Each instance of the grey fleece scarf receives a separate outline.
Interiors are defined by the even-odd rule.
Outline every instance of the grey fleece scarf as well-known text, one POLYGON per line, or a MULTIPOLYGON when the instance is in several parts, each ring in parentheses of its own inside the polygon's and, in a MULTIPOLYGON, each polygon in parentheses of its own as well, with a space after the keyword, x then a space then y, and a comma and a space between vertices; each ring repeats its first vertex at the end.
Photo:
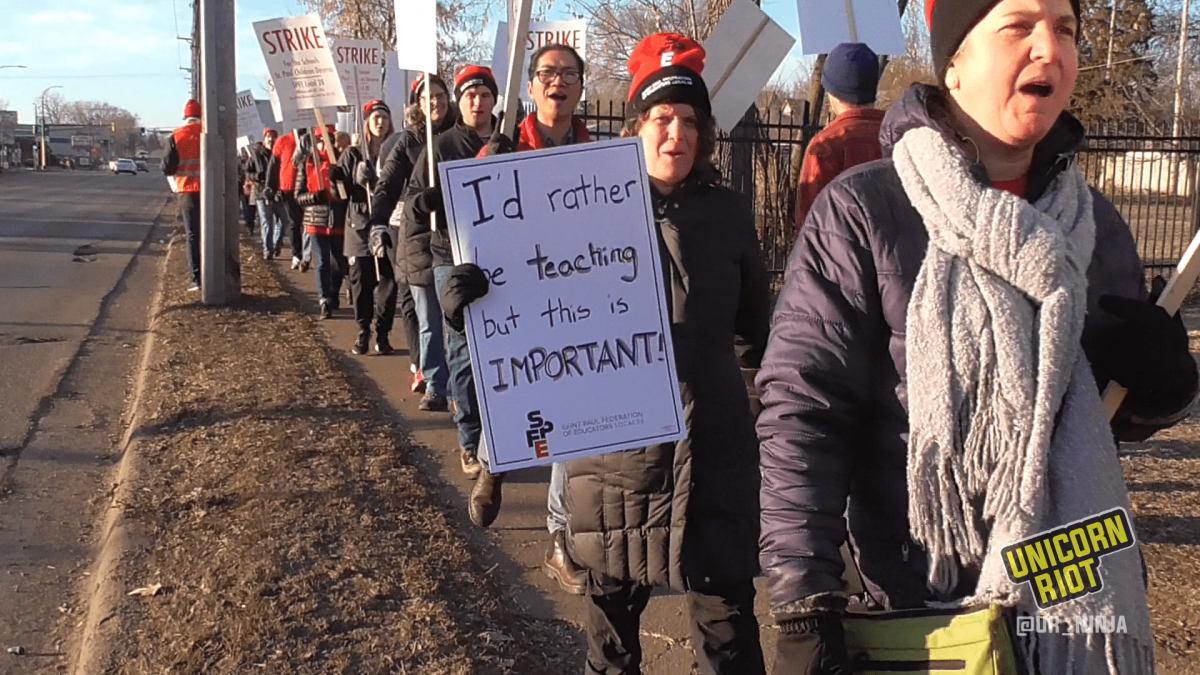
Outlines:
POLYGON ((955 603, 965 606, 1000 604, 1026 614, 1075 622, 1077 616, 1124 616, 1127 634, 1036 635, 1017 647, 1038 673, 1153 673, 1153 645, 1136 547, 1102 557, 1104 588, 1099 592, 1039 610, 1028 583, 1013 584, 1004 570, 1001 549, 1038 533, 1118 507, 1130 508, 1112 436, 1080 342, 1086 308, 1088 268, 1096 235, 1090 189, 1077 166, 1063 171, 1036 205, 975 181, 963 153, 936 129, 922 128, 906 132, 892 155, 907 196, 922 216, 931 240, 907 310, 906 366, 910 428, 908 466, 909 518, 913 538, 927 549, 930 587, 941 595, 954 589, 961 566, 981 570, 975 595, 955 603))

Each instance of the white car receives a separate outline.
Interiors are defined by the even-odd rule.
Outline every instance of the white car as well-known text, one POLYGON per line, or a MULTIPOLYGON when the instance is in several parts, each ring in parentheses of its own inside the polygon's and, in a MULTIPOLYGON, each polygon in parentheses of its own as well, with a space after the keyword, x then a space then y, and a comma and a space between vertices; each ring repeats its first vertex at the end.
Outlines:
POLYGON ((133 175, 137 175, 138 171, 136 166, 133 160, 126 158, 120 158, 110 163, 110 168, 113 174, 129 173, 133 175))

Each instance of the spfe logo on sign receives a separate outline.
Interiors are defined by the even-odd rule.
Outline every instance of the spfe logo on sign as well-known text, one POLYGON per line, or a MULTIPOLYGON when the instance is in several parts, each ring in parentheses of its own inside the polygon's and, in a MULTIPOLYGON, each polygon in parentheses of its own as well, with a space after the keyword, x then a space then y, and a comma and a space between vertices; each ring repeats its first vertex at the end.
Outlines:
POLYGON ((1133 546, 1135 542, 1127 513, 1122 507, 1039 534, 1006 547, 1002 551, 1005 568, 1011 581, 1018 584, 1028 581, 1034 591, 1036 604, 1042 609, 1102 590, 1103 582, 1099 572, 1101 557, 1133 546))
POLYGON ((531 423, 526 433, 527 446, 534 450, 537 458, 546 458, 550 456, 548 446, 547 435, 554 430, 554 424, 548 420, 542 418, 540 409, 527 413, 527 420, 531 423))

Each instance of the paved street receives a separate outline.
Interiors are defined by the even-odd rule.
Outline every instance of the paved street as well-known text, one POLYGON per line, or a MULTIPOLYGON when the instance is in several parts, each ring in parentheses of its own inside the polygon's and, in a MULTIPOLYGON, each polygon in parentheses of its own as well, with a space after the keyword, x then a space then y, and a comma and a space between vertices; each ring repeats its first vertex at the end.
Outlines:
MULTIPOLYGON (((0 632, 6 644, 51 657, 62 653, 59 631, 74 623, 73 587, 90 562, 89 533, 96 519, 93 505, 105 495, 103 480, 112 463, 126 395, 132 383, 158 269, 150 242, 156 219, 173 220, 170 193, 160 172, 115 176, 103 171, 11 171, 0 174, 0 361, 0 552, 0 632)), ((39 662, 48 666, 59 659, 49 658, 39 662)))

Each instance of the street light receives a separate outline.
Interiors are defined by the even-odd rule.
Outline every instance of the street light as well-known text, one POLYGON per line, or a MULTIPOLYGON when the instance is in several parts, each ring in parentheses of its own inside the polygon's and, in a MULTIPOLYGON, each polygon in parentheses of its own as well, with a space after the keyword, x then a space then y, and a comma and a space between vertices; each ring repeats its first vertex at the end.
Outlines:
POLYGON ((42 111, 42 148, 40 160, 41 169, 45 171, 46 163, 47 150, 46 119, 46 110, 45 99, 46 95, 50 90, 63 87, 60 85, 53 85, 45 89, 40 96, 42 111))

